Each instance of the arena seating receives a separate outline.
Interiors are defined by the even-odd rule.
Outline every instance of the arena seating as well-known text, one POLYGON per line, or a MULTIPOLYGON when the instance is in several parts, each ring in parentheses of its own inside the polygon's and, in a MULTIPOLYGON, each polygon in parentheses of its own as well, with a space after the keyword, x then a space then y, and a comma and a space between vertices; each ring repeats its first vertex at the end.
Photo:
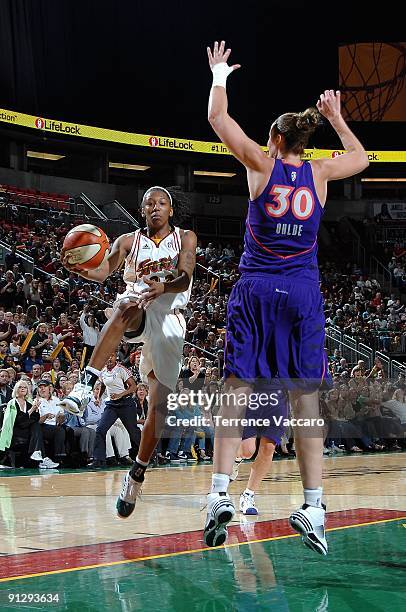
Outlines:
POLYGON ((43 192, 35 189, 21 188, 11 185, 3 184, 0 187, 0 193, 6 196, 9 203, 22 205, 25 206, 36 206, 42 208, 51 208, 60 211, 69 211, 71 207, 72 199, 68 194, 64 194, 43 192))

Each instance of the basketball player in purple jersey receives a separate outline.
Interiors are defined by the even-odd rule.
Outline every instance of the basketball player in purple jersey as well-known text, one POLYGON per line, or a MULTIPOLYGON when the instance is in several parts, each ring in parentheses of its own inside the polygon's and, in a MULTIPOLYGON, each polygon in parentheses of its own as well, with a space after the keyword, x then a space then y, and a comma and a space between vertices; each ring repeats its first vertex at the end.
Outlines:
MULTIPOLYGON (((327 195, 327 182, 352 176, 364 170, 369 164, 366 151, 342 118, 340 110, 340 93, 327 89, 317 102, 317 109, 309 109, 302 113, 285 113, 271 125, 267 154, 243 132, 227 112, 226 79, 239 65, 227 66, 230 51, 223 42, 208 50, 209 63, 213 73, 213 82, 209 102, 209 121, 220 139, 246 168, 250 200, 247 218, 244 249, 240 264, 241 278, 233 288, 228 305, 227 337, 225 371, 227 388, 234 392, 234 403, 223 405, 220 414, 224 420, 216 429, 212 489, 208 497, 208 514, 204 534, 206 545, 220 546, 227 538, 227 525, 236 511, 227 491, 242 432, 240 424, 234 425, 244 414, 241 397, 249 397, 255 380, 279 378, 289 390, 291 407, 296 418, 319 418, 319 385, 328 374, 324 345, 324 319, 317 261, 317 233, 327 195), (301 156, 310 136, 319 123, 320 113, 328 120, 338 135, 347 153, 336 158, 302 162, 301 156)), ((305 544, 320 554, 328 554, 324 528, 325 506, 322 502, 322 472, 323 436, 295 429, 295 444, 304 490, 304 504, 289 519, 293 528, 300 533, 305 544)))

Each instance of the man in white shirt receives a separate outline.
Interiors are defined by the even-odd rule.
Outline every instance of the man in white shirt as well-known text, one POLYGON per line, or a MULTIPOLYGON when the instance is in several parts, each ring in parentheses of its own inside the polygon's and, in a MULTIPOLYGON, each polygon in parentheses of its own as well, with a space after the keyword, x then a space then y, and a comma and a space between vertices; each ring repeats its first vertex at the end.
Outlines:
MULTIPOLYGON (((133 462, 128 455, 129 450, 131 447, 131 442, 127 431, 119 418, 114 425, 108 431, 106 437, 106 459, 108 465, 117 465, 115 458, 115 453, 112 442, 113 438, 119 457, 119 463, 122 465, 132 465, 133 462)), ((97 381, 93 390, 93 397, 89 402, 85 410, 84 415, 86 426, 96 431, 98 425, 105 408, 105 400, 100 397, 101 386, 101 382, 97 381)))
POLYGON ((397 389, 394 394, 392 399, 381 404, 386 408, 390 409, 393 414, 399 419, 402 425, 406 428, 406 405, 405 401, 404 392, 402 389, 397 389))
POLYGON ((108 431, 119 418, 130 436, 131 446, 130 455, 134 460, 137 454, 141 437, 141 432, 137 425, 137 418, 136 403, 133 396, 136 391, 136 382, 130 371, 117 362, 117 356, 114 352, 110 357, 106 365, 100 373, 100 380, 106 389, 107 395, 106 407, 102 414, 96 430, 96 440, 94 450, 94 461, 89 467, 99 468, 103 466, 106 460, 106 436, 108 431))

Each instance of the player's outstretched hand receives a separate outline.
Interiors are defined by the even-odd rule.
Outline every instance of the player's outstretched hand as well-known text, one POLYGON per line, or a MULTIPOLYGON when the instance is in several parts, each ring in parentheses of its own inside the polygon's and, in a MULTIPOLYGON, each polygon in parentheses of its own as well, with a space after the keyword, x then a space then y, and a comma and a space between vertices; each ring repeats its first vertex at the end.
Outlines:
POLYGON ((71 263, 70 262, 69 258, 65 253, 64 249, 62 249, 60 253, 60 258, 61 262, 65 269, 66 269, 70 272, 78 273, 78 274, 83 271, 82 270, 76 269, 75 265, 71 263))
POLYGON ((150 280, 144 277, 144 281, 148 286, 148 288, 141 291, 142 296, 138 304, 138 308, 144 308, 144 311, 150 305, 152 301, 164 293, 165 288, 164 283, 150 280))
MULTIPOLYGON (((211 47, 207 47, 207 50, 210 68, 212 69, 217 64, 223 63, 227 63, 232 49, 229 48, 225 50, 225 41, 221 41, 220 45, 217 41, 214 44, 213 51, 211 51, 211 47)), ((242 66, 238 64, 233 64, 235 65, 229 66, 230 73, 235 70, 242 66)))
POLYGON ((320 113, 330 121, 338 118, 341 114, 341 96, 340 91, 329 90, 325 90, 325 92, 321 94, 319 99, 316 105, 320 113))

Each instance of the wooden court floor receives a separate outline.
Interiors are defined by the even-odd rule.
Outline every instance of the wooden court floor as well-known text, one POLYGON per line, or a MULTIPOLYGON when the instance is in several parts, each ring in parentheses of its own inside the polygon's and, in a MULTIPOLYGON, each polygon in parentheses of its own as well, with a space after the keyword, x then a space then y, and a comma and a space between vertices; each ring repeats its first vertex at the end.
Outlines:
MULTIPOLYGON (((210 485, 211 465, 160 468, 149 470, 141 499, 132 517, 125 521, 115 517, 115 501, 121 486, 124 470, 57 472, 10 470, 0 473, 0 610, 125 610, 266 610, 302 612, 406 610, 406 453, 336 456, 325 459, 324 493, 327 504, 330 553, 325 559, 304 548, 298 536, 291 531, 286 519, 292 510, 302 503, 301 484, 296 460, 277 460, 257 495, 258 517, 234 516, 227 547, 206 549, 202 540, 205 497, 210 485)), ((238 480, 230 487, 237 506, 239 493, 244 489, 251 464, 242 464, 238 480)))

